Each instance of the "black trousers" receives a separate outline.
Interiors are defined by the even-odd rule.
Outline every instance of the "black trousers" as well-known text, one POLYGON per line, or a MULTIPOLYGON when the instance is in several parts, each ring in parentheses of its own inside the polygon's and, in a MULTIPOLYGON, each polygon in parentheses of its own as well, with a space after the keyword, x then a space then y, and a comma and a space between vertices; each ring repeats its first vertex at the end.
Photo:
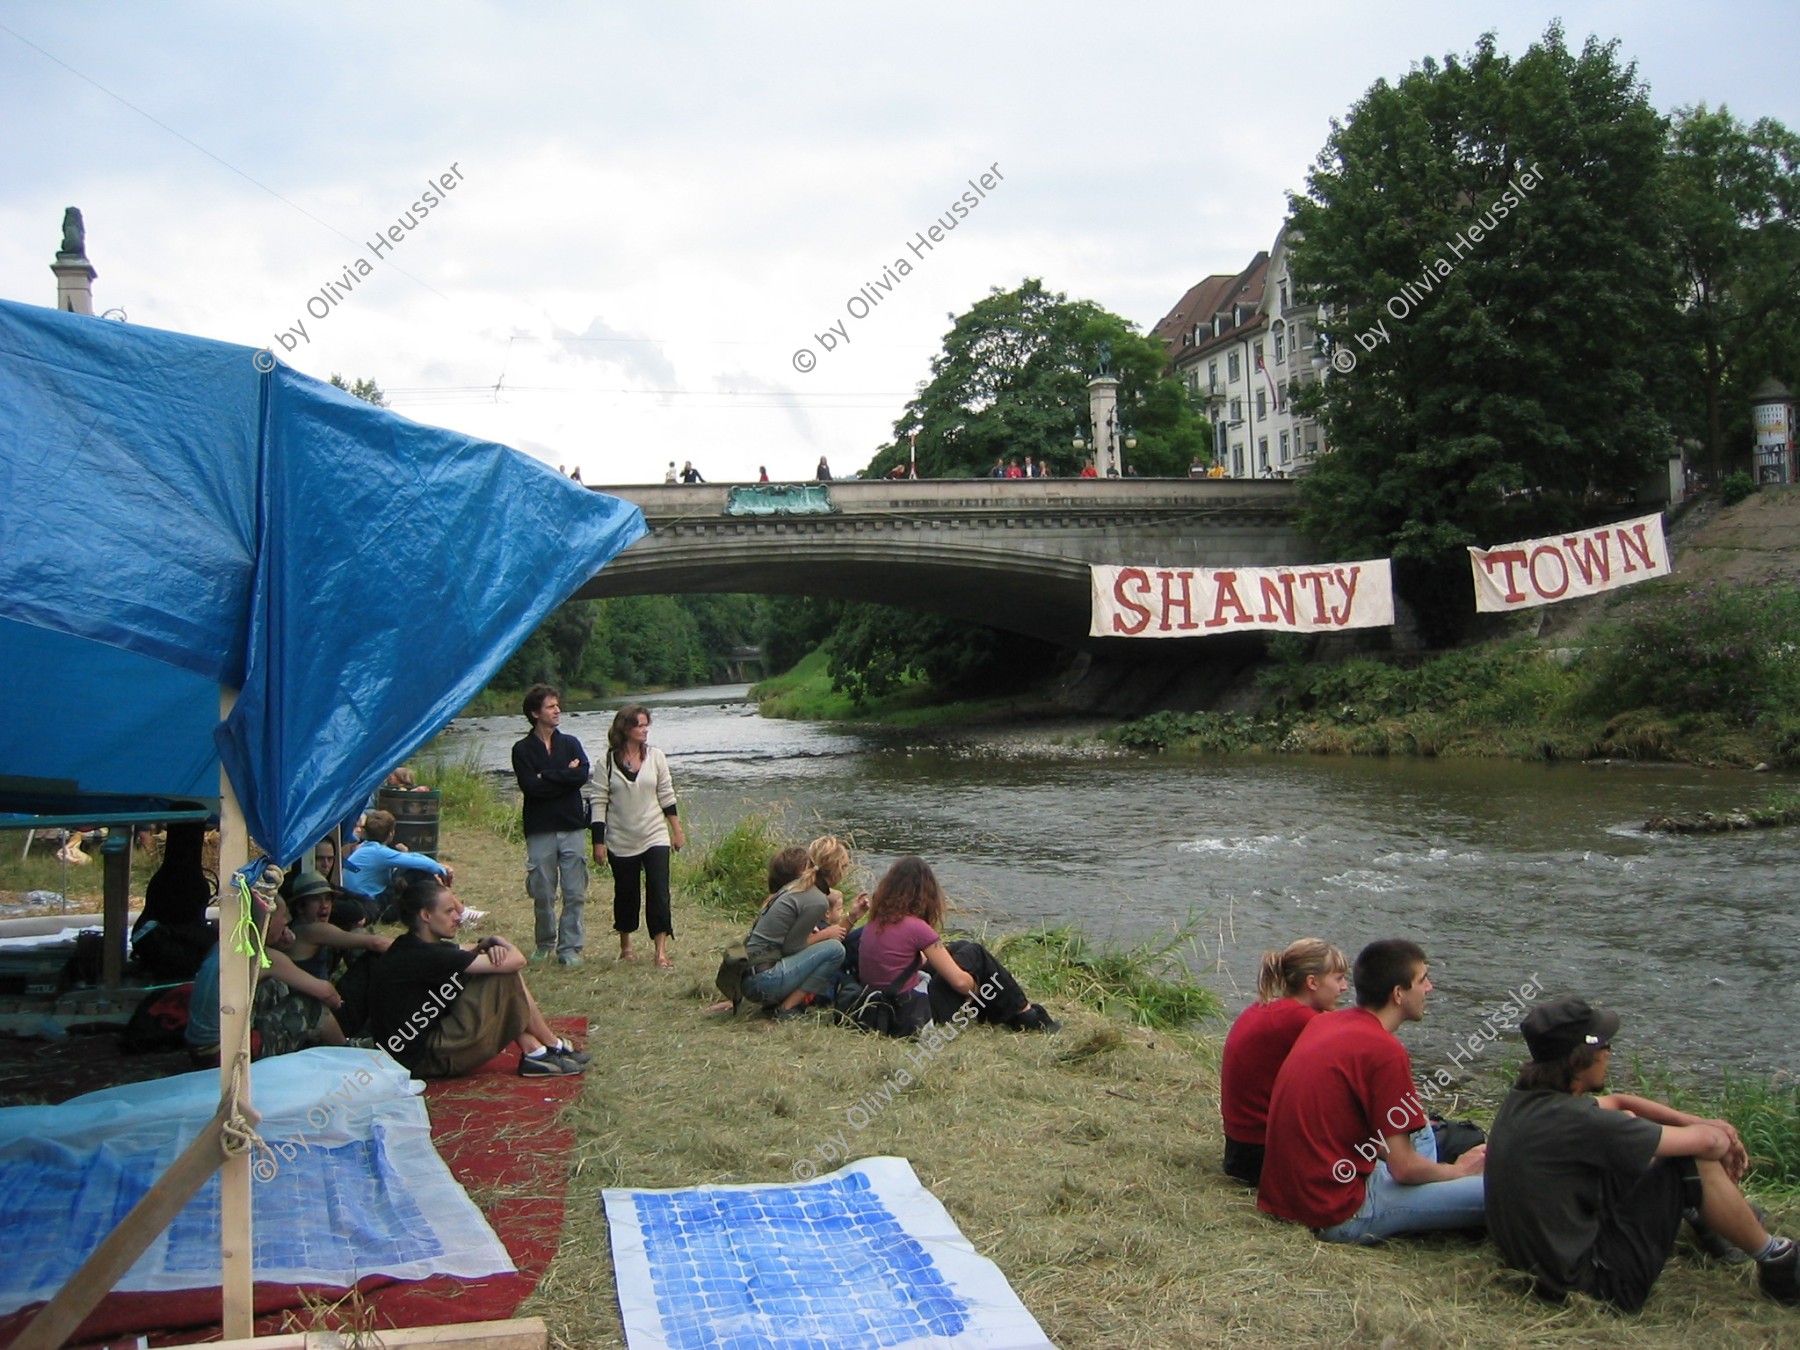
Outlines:
MULTIPOLYGON (((1029 1000, 1015 979, 999 960, 980 943, 959 938, 946 943, 947 949, 957 965, 974 977, 977 991, 969 997, 978 1004, 977 1021, 1004 1025, 1013 1021, 1030 1006, 1029 1000)), ((946 1023, 964 1004, 965 998, 940 977, 933 976, 928 989, 932 1020, 946 1023)))
POLYGON ((671 847, 653 846, 642 854, 622 857, 608 850, 607 858, 614 880, 614 930, 620 933, 634 933, 639 929, 640 893, 647 927, 651 937, 663 934, 672 936, 670 881, 671 847))

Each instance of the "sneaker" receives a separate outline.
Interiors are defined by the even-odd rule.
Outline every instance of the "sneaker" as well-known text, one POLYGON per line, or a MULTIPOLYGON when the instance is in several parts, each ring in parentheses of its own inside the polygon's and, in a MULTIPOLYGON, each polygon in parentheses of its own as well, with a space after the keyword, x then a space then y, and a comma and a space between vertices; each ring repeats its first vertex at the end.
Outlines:
POLYGON ((579 953, 561 953, 557 959, 562 966, 572 968, 580 968, 584 963, 579 953))
MULTIPOLYGON (((1750 1260, 1750 1255, 1696 1219, 1689 1219, 1696 1243, 1707 1257, 1722 1264, 1738 1265, 1750 1260)), ((1768 1216, 1760 1206, 1752 1203, 1751 1208, 1759 1225, 1767 1227, 1768 1216)))
POLYGON ((487 917, 489 911, 465 907, 459 922, 459 927, 467 927, 480 922, 487 917))
POLYGON ((522 1056, 518 1072, 520 1077, 545 1076, 565 1076, 583 1073, 583 1066, 546 1051, 543 1055, 536 1057, 522 1056))
POLYGON ((1790 1306, 1800 1306, 1800 1244, 1790 1241, 1784 1254, 1759 1264, 1759 1283, 1764 1294, 1777 1301, 1790 1306))
POLYGON ((557 1046, 547 1047, 547 1053, 569 1061, 578 1065, 585 1066, 590 1062, 591 1056, 589 1052, 577 1049, 568 1042, 561 1042, 557 1046))
POLYGON ((556 957, 558 950, 554 947, 538 947, 529 958, 530 963, 541 963, 549 961, 556 957))

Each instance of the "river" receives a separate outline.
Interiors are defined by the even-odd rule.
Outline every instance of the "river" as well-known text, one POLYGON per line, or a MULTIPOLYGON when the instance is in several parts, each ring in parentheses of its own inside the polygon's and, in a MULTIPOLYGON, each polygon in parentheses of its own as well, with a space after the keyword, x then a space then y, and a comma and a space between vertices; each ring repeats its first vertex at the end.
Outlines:
MULTIPOLYGON (((923 732, 765 720, 744 702, 744 685, 652 695, 652 741, 667 753, 689 827, 700 844, 751 810, 781 810, 797 842, 827 829, 854 837, 858 860, 873 877, 895 857, 915 851, 933 864, 968 928, 1001 931, 1068 922, 1102 943, 1130 945, 1185 936, 1176 953, 1234 1012, 1251 998, 1260 952, 1306 934, 1327 937, 1351 954, 1375 937, 1409 936, 1426 947, 1436 988, 1425 1024, 1405 1032, 1421 1075, 1443 1065, 1459 1078, 1523 1053, 1517 1038, 1458 1056, 1457 1045, 1483 1030, 1485 1013, 1535 977, 1550 993, 1576 992, 1624 1016, 1618 1056, 1688 1073, 1800 1071, 1800 1039, 1792 1034, 1800 945, 1794 829, 1672 838, 1641 831, 1650 814, 1743 808, 1800 777, 1684 768, 1298 756, 1178 757, 1098 748, 1070 724, 923 732)), ((524 719, 503 717, 458 719, 438 742, 441 753, 504 772, 524 719)), ((562 724, 599 759, 614 704, 570 713, 562 724)))

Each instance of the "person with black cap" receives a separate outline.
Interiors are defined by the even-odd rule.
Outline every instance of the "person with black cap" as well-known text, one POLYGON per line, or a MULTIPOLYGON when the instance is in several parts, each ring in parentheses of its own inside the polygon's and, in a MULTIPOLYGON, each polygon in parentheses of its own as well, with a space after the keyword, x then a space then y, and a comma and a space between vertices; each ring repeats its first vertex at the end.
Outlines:
POLYGON ((1538 1295, 1559 1302, 1570 1291, 1584 1292, 1629 1313, 1641 1309, 1673 1249, 1683 1220, 1757 1261, 1762 1292, 1784 1304, 1800 1307, 1800 1249, 1791 1239, 1772 1236, 1737 1184, 1749 1168, 1748 1152, 1729 1121, 1703 1119, 1653 1100, 1629 1094, 1601 1094, 1620 1018, 1571 996, 1537 1004, 1520 1025, 1531 1057, 1492 1123, 1485 1169, 1488 1230, 1509 1264, 1533 1277, 1538 1295))

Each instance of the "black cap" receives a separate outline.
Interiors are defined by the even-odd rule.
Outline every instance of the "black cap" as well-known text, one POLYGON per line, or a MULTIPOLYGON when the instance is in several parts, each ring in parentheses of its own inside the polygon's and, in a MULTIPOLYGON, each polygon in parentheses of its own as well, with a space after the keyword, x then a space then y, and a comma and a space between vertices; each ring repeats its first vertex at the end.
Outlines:
POLYGON ((1541 1002, 1522 1020, 1521 1031, 1534 1061, 1547 1063, 1561 1060, 1574 1050, 1584 1045, 1596 1049, 1607 1047, 1620 1026, 1620 1018, 1616 1013, 1594 1009, 1584 1000, 1571 995, 1541 1002))

